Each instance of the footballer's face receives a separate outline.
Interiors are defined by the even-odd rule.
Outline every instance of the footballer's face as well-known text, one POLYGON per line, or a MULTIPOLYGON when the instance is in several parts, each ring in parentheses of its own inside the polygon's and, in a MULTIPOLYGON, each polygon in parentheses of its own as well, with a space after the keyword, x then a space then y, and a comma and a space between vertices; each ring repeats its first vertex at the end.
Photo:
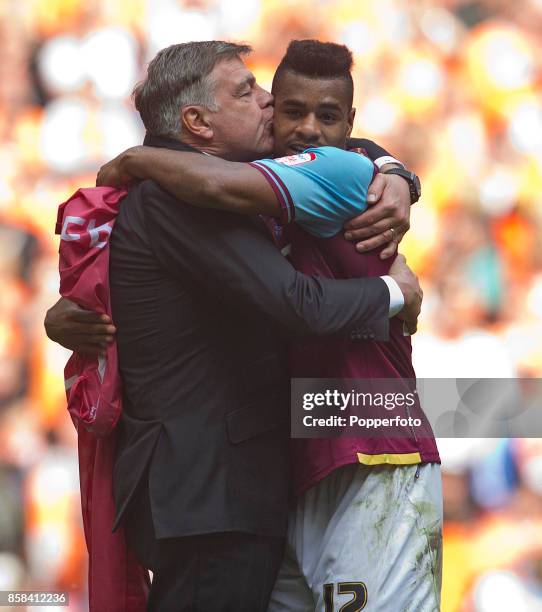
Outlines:
POLYGON ((352 130, 355 112, 350 103, 350 94, 347 82, 343 79, 313 79, 286 70, 280 76, 273 92, 275 99, 274 132, 275 143, 274 156, 294 155, 309 147, 328 146, 343 148, 352 130))

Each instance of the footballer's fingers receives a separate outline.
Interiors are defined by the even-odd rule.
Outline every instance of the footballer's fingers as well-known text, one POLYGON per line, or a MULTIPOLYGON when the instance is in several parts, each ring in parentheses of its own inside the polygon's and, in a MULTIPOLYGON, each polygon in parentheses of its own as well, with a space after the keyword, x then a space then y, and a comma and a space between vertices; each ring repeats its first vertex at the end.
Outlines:
POLYGON ((109 337, 96 336, 96 337, 85 335, 71 335, 67 338, 63 338, 62 345, 68 349, 75 352, 94 355, 105 354, 108 346, 113 339, 109 337))
POLYGON ((111 323, 111 317, 106 314, 84 309, 76 305, 66 312, 66 318, 73 322, 77 322, 85 324, 107 324, 111 323))
POLYGON ((368 190, 367 195, 367 202, 369 206, 373 205, 380 201, 383 195, 386 184, 386 180, 382 174, 377 174, 371 183, 368 190))
POLYGON ((116 327, 110 324, 98 323, 82 323, 70 321, 69 323, 66 323, 66 331, 73 335, 79 335, 97 337, 109 338, 113 339, 113 337, 116 332, 116 327))
POLYGON ((378 248, 388 244, 388 246, 385 253, 381 254, 381 258, 384 259, 394 254, 397 250, 398 246, 407 230, 405 229, 389 227, 387 229, 383 229, 380 233, 357 243, 356 248, 359 252, 363 252, 378 248))
POLYGON ((372 236, 380 230, 389 227, 393 224, 396 224, 400 221, 394 218, 394 208, 390 205, 384 204, 380 204, 364 211, 364 212, 350 220, 344 226, 346 239, 351 240, 360 239, 372 236), (385 228, 381 227, 385 224, 385 228))

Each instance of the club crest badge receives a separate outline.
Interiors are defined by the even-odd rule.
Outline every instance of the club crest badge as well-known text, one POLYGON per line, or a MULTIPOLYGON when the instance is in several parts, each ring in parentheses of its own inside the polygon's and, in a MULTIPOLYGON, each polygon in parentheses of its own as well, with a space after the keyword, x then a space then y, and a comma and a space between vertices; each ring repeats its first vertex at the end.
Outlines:
POLYGON ((308 163, 316 159, 316 154, 313 152, 306 152, 295 155, 292 155, 275 159, 276 162, 289 166, 294 166, 303 164, 308 163))

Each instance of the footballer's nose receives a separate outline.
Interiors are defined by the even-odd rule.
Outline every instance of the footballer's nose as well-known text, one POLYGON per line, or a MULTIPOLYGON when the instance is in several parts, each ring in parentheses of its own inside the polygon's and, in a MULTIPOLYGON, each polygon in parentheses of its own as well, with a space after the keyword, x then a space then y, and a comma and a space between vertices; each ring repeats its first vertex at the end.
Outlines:
POLYGON ((314 115, 308 114, 300 121, 296 128, 296 135, 304 142, 308 143, 317 142, 321 136, 321 132, 317 121, 314 115))

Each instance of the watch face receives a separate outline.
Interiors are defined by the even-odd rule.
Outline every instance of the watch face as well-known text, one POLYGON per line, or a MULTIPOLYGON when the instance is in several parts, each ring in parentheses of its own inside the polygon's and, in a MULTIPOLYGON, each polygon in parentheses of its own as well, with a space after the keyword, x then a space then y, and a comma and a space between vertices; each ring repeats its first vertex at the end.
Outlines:
POLYGON ((405 169, 398 169, 394 168, 386 172, 386 174, 395 174, 401 176, 408 181, 411 198, 412 203, 418 201, 421 196, 421 183, 419 178, 416 174, 405 169))

